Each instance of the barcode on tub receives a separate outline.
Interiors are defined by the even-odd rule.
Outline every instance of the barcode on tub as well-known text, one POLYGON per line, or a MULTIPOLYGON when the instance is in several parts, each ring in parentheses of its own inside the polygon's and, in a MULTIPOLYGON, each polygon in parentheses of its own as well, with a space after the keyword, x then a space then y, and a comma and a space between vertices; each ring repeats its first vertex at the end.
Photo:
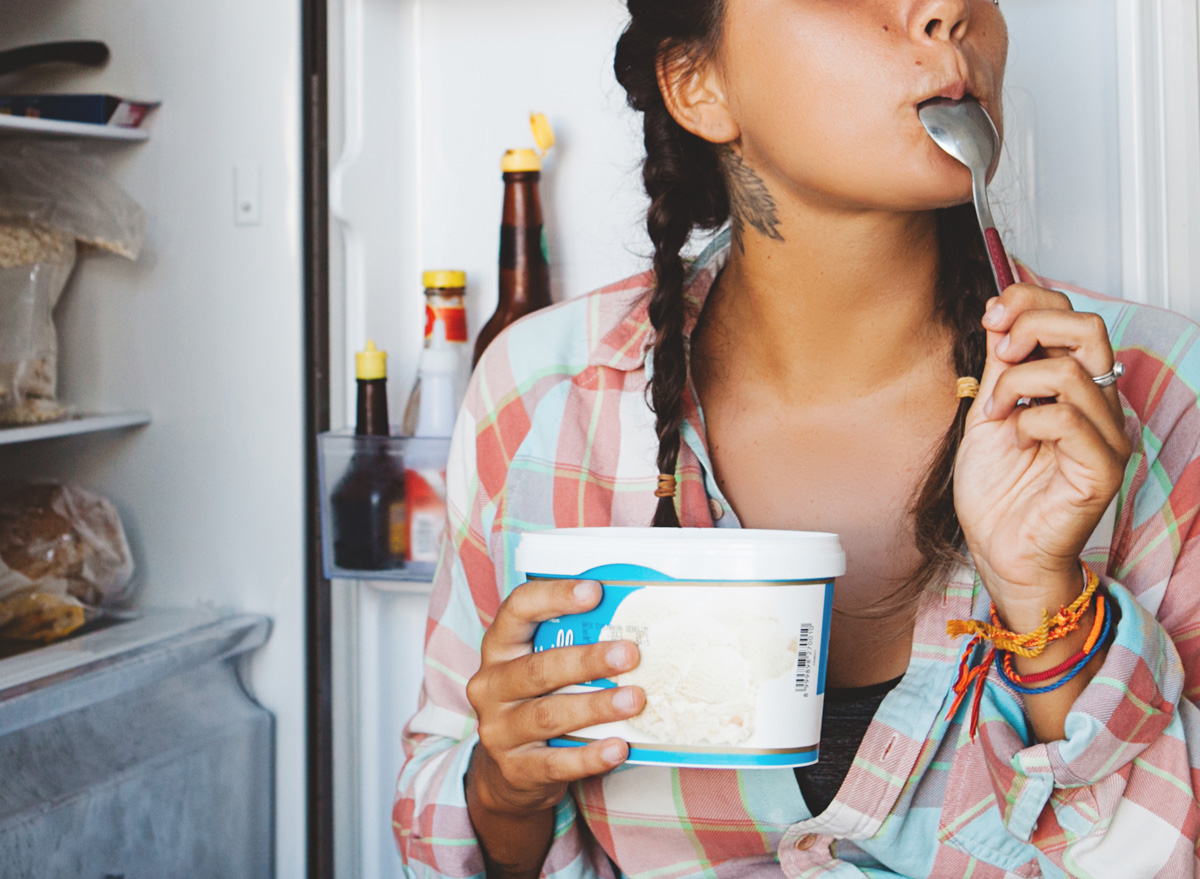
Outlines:
POLYGON ((809 686, 812 663, 811 659, 814 633, 814 625, 805 623, 801 628, 798 640, 798 650, 796 667, 795 692, 807 694, 809 686))

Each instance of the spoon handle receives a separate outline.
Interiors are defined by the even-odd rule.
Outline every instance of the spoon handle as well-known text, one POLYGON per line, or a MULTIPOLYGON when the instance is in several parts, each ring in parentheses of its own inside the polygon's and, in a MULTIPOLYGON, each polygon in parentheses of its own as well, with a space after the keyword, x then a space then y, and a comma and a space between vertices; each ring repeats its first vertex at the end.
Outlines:
POLYGON ((993 225, 984 229, 984 234, 998 288, 1001 293, 1016 282, 1003 244, 998 230, 993 225))

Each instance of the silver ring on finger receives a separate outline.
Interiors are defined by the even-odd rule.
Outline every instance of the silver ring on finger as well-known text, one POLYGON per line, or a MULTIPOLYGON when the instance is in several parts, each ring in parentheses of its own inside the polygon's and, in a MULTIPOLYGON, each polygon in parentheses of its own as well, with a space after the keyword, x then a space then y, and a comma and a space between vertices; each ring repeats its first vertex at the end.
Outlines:
POLYGON ((1112 370, 1105 374, 1100 376, 1096 376, 1091 379, 1101 388, 1106 388, 1116 384, 1119 378, 1123 376, 1126 370, 1124 364, 1119 361, 1115 361, 1112 370))

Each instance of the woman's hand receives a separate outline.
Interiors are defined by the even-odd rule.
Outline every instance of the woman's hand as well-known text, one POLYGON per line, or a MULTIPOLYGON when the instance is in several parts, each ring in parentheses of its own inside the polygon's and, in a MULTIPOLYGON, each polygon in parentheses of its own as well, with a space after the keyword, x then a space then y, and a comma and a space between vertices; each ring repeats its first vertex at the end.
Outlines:
POLYGON ((1075 313, 1064 294, 1020 283, 991 301, 983 323, 987 333, 988 356, 978 397, 970 409, 955 466, 955 506, 978 571, 1008 628, 1029 632, 1040 624, 1043 608, 1052 614, 1078 596, 1083 586, 1078 556, 1120 487, 1131 451, 1116 387, 1100 388, 1092 379, 1113 369, 1114 352, 1103 321, 1096 314, 1075 313), (1033 398, 1035 405, 1018 405, 1026 398, 1033 398))
POLYGON ((607 772, 628 758, 628 745, 619 739, 607 739, 580 747, 548 747, 545 740, 596 724, 628 719, 644 708, 645 694, 637 687, 598 690, 588 694, 550 695, 562 687, 614 676, 638 665, 638 649, 632 642, 622 641, 556 648, 534 653, 531 640, 539 622, 594 609, 603 594, 596 582, 536 581, 521 584, 502 604, 493 623, 483 638, 481 669, 467 684, 467 696, 477 715, 480 744, 474 753, 468 779, 469 804, 495 813, 524 814, 552 809, 564 798, 569 782, 607 772))

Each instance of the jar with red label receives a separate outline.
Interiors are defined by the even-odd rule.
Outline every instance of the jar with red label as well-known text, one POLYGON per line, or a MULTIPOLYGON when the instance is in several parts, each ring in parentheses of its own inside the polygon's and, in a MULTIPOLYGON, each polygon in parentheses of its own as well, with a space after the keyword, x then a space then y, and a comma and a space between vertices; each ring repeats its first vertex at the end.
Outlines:
MULTIPOLYGON (((453 384, 454 400, 448 403, 456 413, 461 404, 471 372, 471 355, 468 345, 468 334, 465 304, 466 273, 455 270, 426 271, 423 276, 426 314, 424 348, 452 351, 456 359, 453 384)), ((403 420, 403 434, 409 436, 416 435, 421 404, 422 382, 419 374, 408 401, 403 420)))

